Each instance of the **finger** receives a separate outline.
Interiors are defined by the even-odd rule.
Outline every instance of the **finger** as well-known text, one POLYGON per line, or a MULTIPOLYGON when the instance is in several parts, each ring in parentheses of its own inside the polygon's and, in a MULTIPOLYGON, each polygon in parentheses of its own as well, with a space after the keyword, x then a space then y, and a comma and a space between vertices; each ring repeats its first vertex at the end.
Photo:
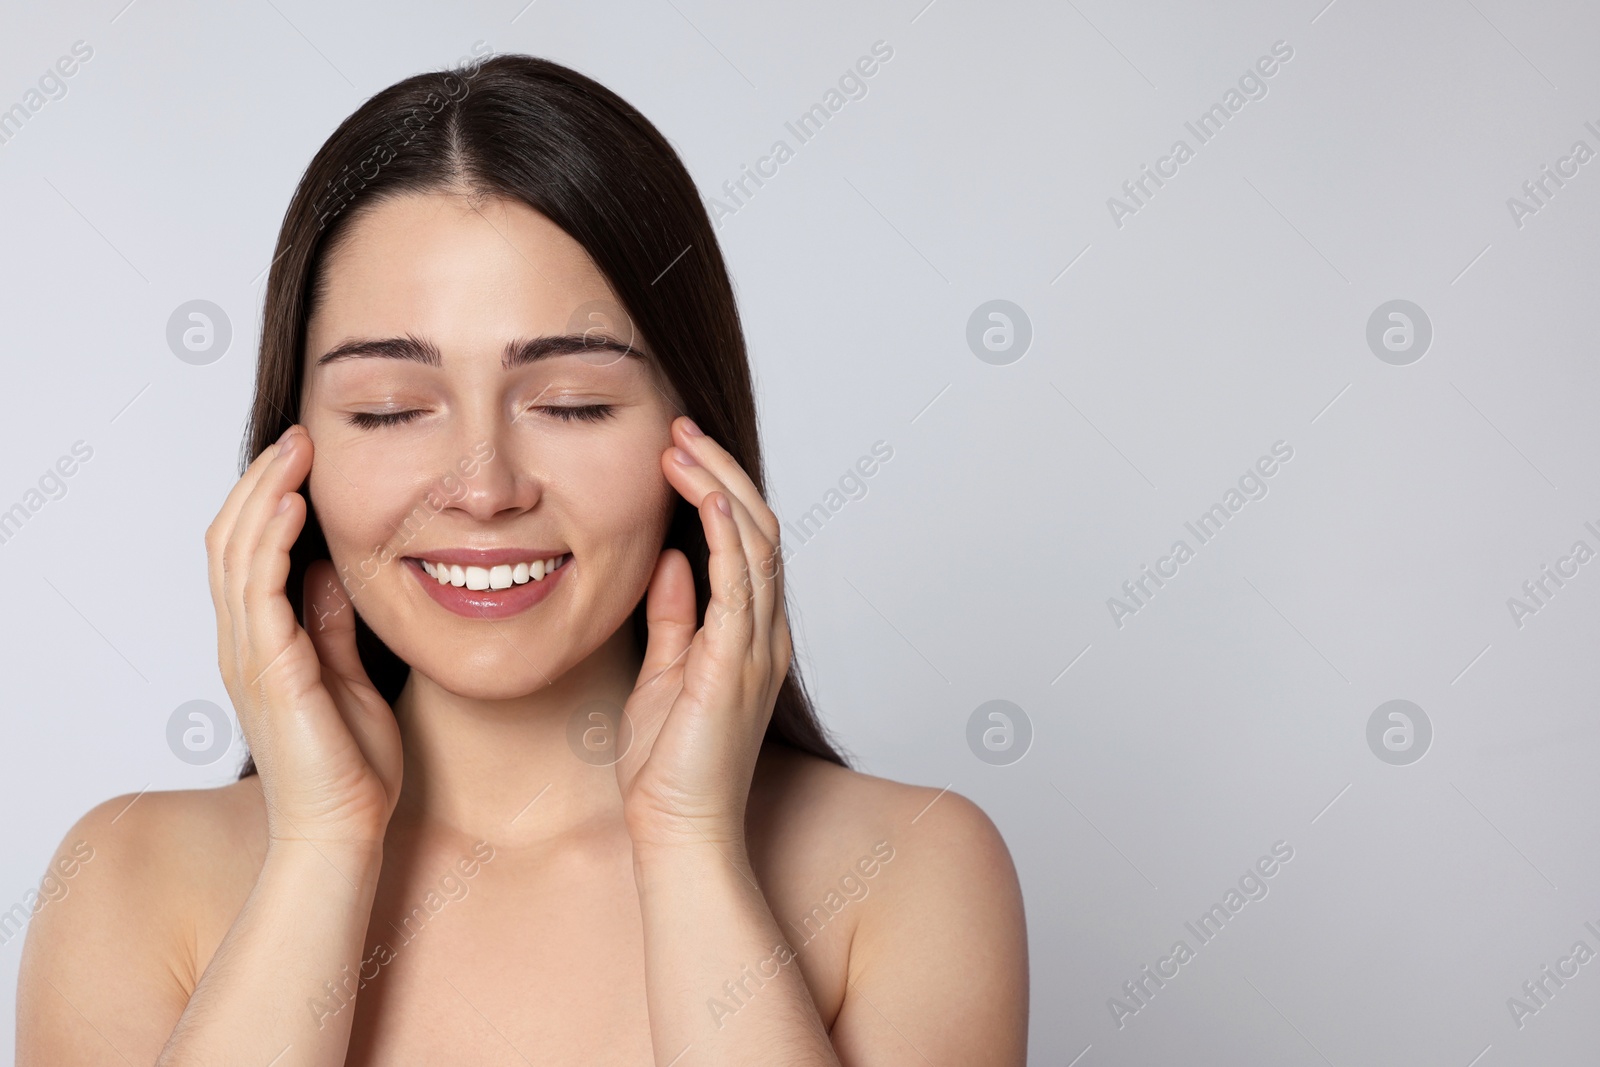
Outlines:
POLYGON ((724 514, 718 501, 729 501, 731 511, 737 510, 726 492, 720 490, 705 495, 699 507, 709 549, 709 575, 711 590, 704 627, 709 645, 729 662, 740 662, 748 657, 759 621, 752 610, 749 567, 740 527, 731 514, 724 514))
MULTIPOLYGON (((239 609, 224 608, 225 626, 219 623, 219 643, 225 628, 227 638, 224 680, 235 703, 241 726, 252 746, 256 743, 257 712, 269 704, 262 679, 291 648, 295 640, 291 611, 284 605, 281 617, 275 619, 258 604, 256 619, 258 628, 265 621, 280 632, 270 645, 276 650, 263 659, 256 653, 269 646, 266 637, 250 633, 250 624, 239 609)), ((305 516, 294 512, 292 505, 285 513, 275 515, 264 531, 260 544, 269 547, 282 545, 281 553, 287 561, 287 548, 297 535, 305 516)), ((255 572, 258 580, 271 581, 272 561, 264 559, 259 562, 253 560, 249 570, 255 572)), ((253 590, 248 595, 254 598, 260 595, 253 590)))
POLYGON ((371 684, 355 644, 355 610, 347 594, 335 577, 335 568, 329 560, 318 560, 309 564, 303 580, 304 624, 323 667, 341 680, 371 684))
POLYGON ((669 479, 689 501, 705 512, 705 502, 715 493, 728 502, 732 521, 737 528, 742 553, 740 579, 746 609, 755 619, 755 640, 766 642, 774 616, 776 580, 778 573, 778 549, 768 539, 754 518, 716 475, 699 464, 684 464, 678 449, 669 449, 664 454, 669 479), (753 581, 753 576, 759 576, 761 581, 753 581))
POLYGON ((238 617, 238 680, 245 694, 239 720, 248 737, 270 720, 258 720, 258 713, 269 707, 290 707, 318 678, 305 669, 304 647, 298 657, 293 652, 301 639, 288 598, 283 595, 283 584, 290 568, 290 546, 306 521, 303 498, 297 492, 285 497, 286 508, 275 513, 262 531, 241 595, 246 612, 238 617))
POLYGON ((648 587, 646 602, 647 646, 637 685, 651 683, 672 668, 680 666, 693 638, 697 623, 693 574, 686 556, 679 549, 666 549, 659 556, 648 587))
POLYGON ((309 564, 303 583, 304 624, 322 671, 324 683, 363 755, 373 767, 384 764, 379 755, 385 740, 394 734, 393 713, 377 692, 361 661, 356 641, 356 613, 352 603, 335 578, 335 568, 329 560, 319 560, 309 564))
POLYGON ((205 532, 209 588, 217 621, 218 667, 225 684, 236 701, 240 703, 240 695, 232 691, 237 666, 239 637, 234 624, 234 618, 226 588, 226 552, 238 515, 246 500, 277 455, 279 445, 276 441, 254 459, 230 491, 222 507, 205 532))
POLYGON ((248 613, 242 593, 249 578, 248 570, 264 530, 285 494, 294 490, 303 482, 310 465, 309 438, 297 431, 283 440, 274 459, 268 464, 241 507, 223 553, 223 593, 226 601, 235 614, 235 626, 248 628, 248 613))
MULTIPOLYGON (((281 497, 283 506, 269 517, 261 532, 240 589, 246 645, 254 653, 244 659, 251 676, 246 682, 253 689, 273 670, 296 641, 299 627, 285 592, 285 584, 291 565, 289 550, 302 529, 306 515, 304 499, 296 492, 281 497)), ((307 685, 313 679, 302 678, 291 681, 290 688, 307 685)))
POLYGON ((279 441, 268 446, 254 459, 231 489, 218 513, 206 530, 205 541, 208 557, 208 578, 215 607, 219 614, 225 610, 227 604, 223 587, 223 551, 229 540, 240 510, 265 470, 277 456, 279 441))
POLYGON ((732 455, 713 439, 702 433, 691 432, 687 425, 693 421, 685 416, 673 421, 673 442, 687 451, 702 465, 706 467, 728 487, 734 497, 748 509, 768 541, 775 543, 780 539, 780 527, 776 516, 768 506, 749 475, 732 455))
MULTIPOLYGON (((781 555, 781 524, 745 470, 733 456, 712 438, 690 428, 693 419, 683 417, 674 421, 673 439, 703 466, 707 467, 732 494, 760 530, 764 542, 753 541, 747 532, 745 542, 754 547, 751 554, 756 575, 774 584, 774 604, 767 607, 781 609, 782 600, 781 555)), ((776 617, 767 612, 764 617, 776 617)))
POLYGON ((788 673, 793 657, 793 645, 792 634, 785 615, 780 616, 775 629, 776 638, 775 645, 775 686, 781 686, 788 673))

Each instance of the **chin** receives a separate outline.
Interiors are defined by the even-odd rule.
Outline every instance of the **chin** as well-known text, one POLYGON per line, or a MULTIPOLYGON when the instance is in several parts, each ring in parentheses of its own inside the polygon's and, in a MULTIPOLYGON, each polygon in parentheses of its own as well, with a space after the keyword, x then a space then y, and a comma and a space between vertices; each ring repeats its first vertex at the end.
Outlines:
POLYGON ((515 700, 546 688, 560 676, 555 670, 544 668, 549 679, 523 664, 523 669, 513 676, 501 670, 494 678, 459 670, 448 670, 437 673, 431 672, 424 667, 412 668, 443 690, 461 698, 489 702, 515 700))
POLYGON ((518 698, 546 688, 572 667, 572 650, 564 642, 535 655, 517 627, 478 624, 475 634, 450 633, 448 627, 424 625, 400 611, 392 618, 381 617, 384 613, 370 611, 362 616, 373 633, 391 652, 418 674, 448 692, 467 699, 492 701, 518 698))

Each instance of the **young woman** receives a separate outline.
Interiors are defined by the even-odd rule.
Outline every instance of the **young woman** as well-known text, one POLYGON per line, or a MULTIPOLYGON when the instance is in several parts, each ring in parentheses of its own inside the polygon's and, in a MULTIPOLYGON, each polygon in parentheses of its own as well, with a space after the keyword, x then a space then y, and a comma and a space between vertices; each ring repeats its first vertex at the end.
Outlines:
POLYGON ((957 793, 890 782, 850 770, 818 724, 791 660, 778 523, 765 502, 752 382, 730 282, 701 199, 673 149, 641 114, 593 80, 539 58, 505 55, 468 70, 409 77, 366 102, 321 147, 292 199, 274 252, 244 472, 205 535, 222 673, 254 761, 226 788, 124 795, 91 810, 65 837, 59 859, 76 862, 69 891, 30 925, 19 988, 19 1064, 681 1064, 1024 1064, 1029 990, 1022 902, 1008 850, 986 815, 957 793))

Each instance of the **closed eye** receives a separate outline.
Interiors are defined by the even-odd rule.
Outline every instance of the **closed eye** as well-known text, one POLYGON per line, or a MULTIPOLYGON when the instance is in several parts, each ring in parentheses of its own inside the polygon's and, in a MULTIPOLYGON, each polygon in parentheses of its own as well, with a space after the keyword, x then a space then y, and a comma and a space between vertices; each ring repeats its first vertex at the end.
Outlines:
MULTIPOLYGON (((599 404, 578 406, 570 405, 552 405, 535 408, 563 421, 578 420, 596 422, 612 417, 615 413, 614 405, 599 404)), ((350 412, 347 421, 358 428, 367 429, 399 425, 410 421, 424 414, 420 408, 405 411, 380 413, 360 412, 350 412)))
POLYGON ((554 417, 567 421, 580 420, 597 422, 612 417, 615 411, 614 405, 598 404, 577 406, 573 405, 551 405, 537 408, 536 410, 548 412, 554 417))
POLYGON ((362 429, 370 429, 378 427, 396 425, 409 421, 424 413, 419 409, 414 409, 392 413, 381 413, 353 412, 349 413, 347 422, 362 429))

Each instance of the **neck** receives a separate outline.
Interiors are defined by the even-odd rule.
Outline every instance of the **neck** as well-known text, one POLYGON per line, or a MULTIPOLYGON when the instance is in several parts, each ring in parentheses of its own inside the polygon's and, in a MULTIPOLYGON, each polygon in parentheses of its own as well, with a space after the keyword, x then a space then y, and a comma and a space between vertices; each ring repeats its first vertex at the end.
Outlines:
POLYGON ((394 707, 402 738, 404 766, 401 793, 393 819, 404 827, 443 826, 474 838, 511 846, 545 844, 569 835, 589 836, 622 829, 622 807, 613 766, 593 764, 580 759, 569 742, 571 724, 588 702, 603 701, 618 709, 624 705, 635 684, 643 659, 627 623, 587 658, 532 694, 506 699, 485 699, 452 693, 413 669, 394 707))

